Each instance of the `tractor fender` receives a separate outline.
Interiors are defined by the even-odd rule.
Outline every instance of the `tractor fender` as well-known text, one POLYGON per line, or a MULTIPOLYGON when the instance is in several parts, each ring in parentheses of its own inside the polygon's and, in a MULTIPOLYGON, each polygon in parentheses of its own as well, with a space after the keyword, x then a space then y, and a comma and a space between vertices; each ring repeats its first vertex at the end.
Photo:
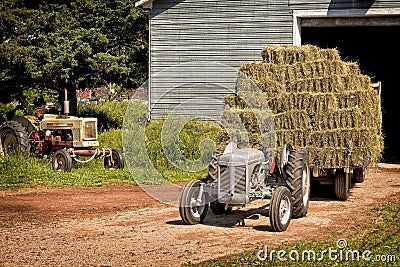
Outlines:
POLYGON ((288 158, 290 153, 293 149, 292 145, 291 145, 288 143, 286 143, 282 149, 280 157, 280 163, 279 165, 281 173, 282 174, 284 179, 286 180, 286 175, 284 171, 284 167, 288 162, 288 158))
POLYGON ((18 122, 23 126, 28 134, 29 136, 32 132, 36 131, 39 131, 39 127, 37 125, 37 121, 38 121, 37 117, 33 116, 17 116, 11 119, 14 121, 16 121, 18 122))

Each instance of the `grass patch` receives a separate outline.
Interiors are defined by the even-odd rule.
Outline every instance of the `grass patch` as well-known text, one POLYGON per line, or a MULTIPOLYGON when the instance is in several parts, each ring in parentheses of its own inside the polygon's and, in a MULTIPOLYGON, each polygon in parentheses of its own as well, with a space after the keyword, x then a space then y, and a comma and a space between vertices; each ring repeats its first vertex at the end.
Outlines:
POLYGON ((108 129, 110 130, 106 130, 100 134, 99 133, 98 140, 100 145, 101 146, 99 147, 119 149, 117 150, 123 151, 122 138, 122 130, 120 129, 108 129))
POLYGON ((220 145, 221 128, 217 125, 211 122, 202 121, 197 119, 189 120, 186 122, 183 118, 180 122, 177 118, 176 120, 171 122, 162 120, 152 121, 146 125, 145 133, 146 147, 147 153, 152 164, 158 172, 167 180, 172 182, 185 181, 196 179, 203 179, 207 177, 209 163, 212 158, 212 152, 220 145))
POLYGON ((259 245, 254 249, 238 254, 230 255, 216 259, 197 264, 187 263, 187 267, 245 266, 398 266, 400 259, 400 201, 396 201, 387 203, 378 208, 373 209, 373 213, 376 215, 377 219, 375 223, 370 223, 359 227, 358 234, 352 236, 347 240, 347 245, 341 249, 338 246, 338 239, 336 233, 330 238, 321 241, 301 242, 293 244, 284 244, 276 248, 267 248, 263 245, 259 245), (286 259, 286 261, 280 260, 277 255, 278 251, 283 251, 281 257, 286 259), (267 258, 260 260, 256 255, 262 250, 260 256, 267 258), (274 250, 273 256, 270 257, 272 250, 274 250), (315 260, 313 254, 311 252, 315 252, 315 260), (306 250, 303 258, 302 254, 306 250), (329 250, 332 251, 330 256, 329 250))
POLYGON ((35 187, 39 186, 52 187, 79 186, 98 186, 112 184, 136 184, 127 168, 115 170, 104 169, 103 160, 99 159, 85 164, 75 164, 71 172, 67 173, 53 171, 51 165, 51 161, 48 157, 42 159, 34 157, 27 158, 15 156, 6 156, 0 164, 0 189, 14 189, 28 187, 35 187))

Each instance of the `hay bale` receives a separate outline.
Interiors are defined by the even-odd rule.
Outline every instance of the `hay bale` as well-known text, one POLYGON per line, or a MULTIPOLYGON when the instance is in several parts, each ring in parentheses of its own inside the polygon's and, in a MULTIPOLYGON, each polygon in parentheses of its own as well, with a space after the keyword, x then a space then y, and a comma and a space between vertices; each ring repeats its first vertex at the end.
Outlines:
POLYGON ((279 64, 293 64, 297 62, 317 61, 321 59, 328 60, 340 60, 339 53, 337 49, 321 49, 315 46, 311 45, 298 46, 284 45, 278 46, 267 46, 262 50, 261 54, 263 61, 270 63, 279 64))
MULTIPOLYGON (((262 51, 262 61, 245 63, 239 70, 257 86, 263 95, 254 93, 254 86, 249 85, 248 81, 239 81, 238 96, 226 96, 225 101, 239 117, 247 132, 247 138, 251 140, 266 141, 276 140, 277 144, 273 151, 279 151, 284 144, 288 142, 297 147, 303 147, 309 151, 311 165, 327 168, 355 167, 359 166, 370 167, 380 161, 383 148, 383 137, 381 131, 380 99, 377 91, 372 88, 370 77, 361 74, 358 63, 342 61, 337 49, 322 49, 312 45, 298 46, 266 46, 262 51), (261 110, 266 107, 273 113, 263 117, 261 110), (258 99, 244 102, 241 96, 247 99, 252 98, 258 99), (271 122, 271 115, 274 119, 275 125, 271 122), (247 90, 253 92, 248 95, 247 90)), ((240 132, 239 136, 242 140, 246 133, 240 132)))

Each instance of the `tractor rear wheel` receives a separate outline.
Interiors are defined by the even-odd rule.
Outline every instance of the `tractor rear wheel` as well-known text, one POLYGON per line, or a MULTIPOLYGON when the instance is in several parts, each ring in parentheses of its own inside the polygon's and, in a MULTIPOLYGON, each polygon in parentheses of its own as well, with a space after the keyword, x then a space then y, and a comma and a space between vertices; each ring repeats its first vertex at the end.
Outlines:
POLYGON ((104 165, 105 169, 120 169, 124 168, 125 162, 123 154, 118 150, 116 149, 112 149, 111 154, 111 155, 105 157, 104 160, 104 165))
POLYGON ((203 222, 207 214, 209 207, 206 197, 206 193, 202 193, 199 200, 200 187, 201 181, 197 180, 192 180, 185 185, 182 189, 180 194, 179 205, 179 209, 180 215, 184 223, 190 225, 197 224, 203 222))
POLYGON ((308 159, 308 155, 306 151, 301 149, 296 150, 290 150, 288 157, 288 161, 284 168, 285 173, 287 177, 286 183, 291 192, 293 199, 293 218, 301 218, 306 216, 308 209, 309 205, 310 191, 310 171, 308 159))
POLYGON ((0 130, 0 138, 1 138, 0 142, 2 146, 4 153, 9 154, 28 154, 30 146, 28 134, 24 127, 18 122, 14 121, 7 121, 1 125, 0 130))
POLYGON ((218 177, 218 162, 221 155, 223 154, 224 150, 225 149, 220 148, 213 152, 211 161, 210 161, 209 165, 208 176, 209 180, 216 181, 218 177))
POLYGON ((270 222, 272 229, 276 232, 280 232, 284 231, 288 228, 292 215, 293 205, 292 200, 292 196, 288 188, 284 186, 278 186, 274 191, 270 202, 269 213, 270 222))
POLYGON ((69 152, 64 149, 59 149, 61 150, 57 150, 53 155, 52 160, 52 167, 54 171, 65 172, 69 172, 71 171, 73 162, 72 163, 72 158, 69 152))

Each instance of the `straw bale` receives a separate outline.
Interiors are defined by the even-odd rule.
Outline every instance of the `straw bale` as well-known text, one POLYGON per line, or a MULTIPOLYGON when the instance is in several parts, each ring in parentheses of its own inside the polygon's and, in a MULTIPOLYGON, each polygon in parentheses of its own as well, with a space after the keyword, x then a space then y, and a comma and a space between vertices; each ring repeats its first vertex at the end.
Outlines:
POLYGON ((245 101, 239 97, 235 95, 226 95, 224 98, 224 103, 230 107, 233 107, 237 109, 243 109, 247 107, 247 105, 245 101))
POLYGON ((315 46, 313 49, 317 49, 318 50, 319 58, 329 60, 335 61, 336 60, 341 60, 339 52, 336 48, 323 49, 319 49, 319 48, 315 46))
POLYGON ((313 128, 316 130, 327 130, 341 128, 357 128, 374 127, 375 124, 373 120, 372 121, 367 119, 361 109, 357 108, 349 108, 345 109, 338 109, 330 111, 323 112, 323 109, 315 114, 313 128))
POLYGON ((276 128, 279 129, 299 129, 310 130, 312 129, 310 121, 310 118, 306 111, 302 110, 296 110, 294 109, 287 112, 279 113, 274 116, 276 128))
POLYGON ((344 75, 361 75, 361 70, 360 72, 359 64, 356 62, 346 62, 342 61, 340 65, 341 67, 341 74, 344 75))
POLYGON ((279 46, 267 46, 262 50, 261 54, 263 61, 270 63, 281 64, 292 64, 298 62, 315 61, 320 59, 331 60, 340 60, 340 56, 337 49, 321 49, 315 46, 311 45, 298 46, 284 45, 279 46))

